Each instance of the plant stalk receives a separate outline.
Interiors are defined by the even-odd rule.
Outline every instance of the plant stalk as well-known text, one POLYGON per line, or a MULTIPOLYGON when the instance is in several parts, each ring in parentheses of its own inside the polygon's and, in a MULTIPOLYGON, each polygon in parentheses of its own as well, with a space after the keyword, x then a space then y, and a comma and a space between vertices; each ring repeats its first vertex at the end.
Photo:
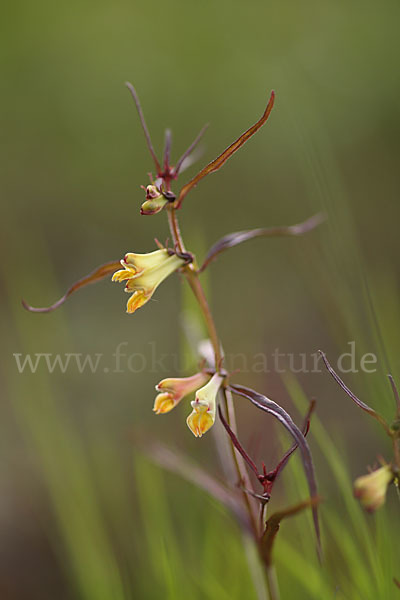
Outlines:
MULTIPOLYGON (((184 273, 189 284, 197 300, 204 319, 207 330, 214 352, 216 370, 220 369, 223 355, 214 320, 209 305, 199 278, 199 274, 195 266, 191 263, 184 268, 184 273)), ((242 489, 243 499, 248 513, 250 525, 256 540, 260 537, 260 528, 256 504, 246 491, 246 489, 252 491, 252 484, 242 457, 237 454, 231 441, 229 441, 232 459, 238 479, 238 483, 242 489)), ((180 230, 175 208, 171 205, 168 209, 168 217, 169 225, 174 244, 177 249, 180 253, 185 253, 186 250, 180 230)), ((234 407, 231 393, 223 386, 222 392, 227 420, 231 428, 236 429, 236 421, 234 407)))
POLYGON ((265 571, 267 584, 267 588, 270 600, 279 600, 280 596, 276 572, 275 568, 273 564, 265 565, 265 571))

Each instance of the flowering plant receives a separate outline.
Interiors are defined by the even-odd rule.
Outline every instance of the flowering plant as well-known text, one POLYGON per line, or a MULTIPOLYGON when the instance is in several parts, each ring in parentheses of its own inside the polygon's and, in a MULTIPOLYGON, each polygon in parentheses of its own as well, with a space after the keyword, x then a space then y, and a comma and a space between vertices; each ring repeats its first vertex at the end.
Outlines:
POLYGON ((185 245, 179 226, 178 215, 188 194, 204 177, 216 171, 265 124, 273 108, 275 96, 273 91, 261 118, 212 161, 202 169, 176 193, 171 188, 193 158, 193 151, 204 133, 205 127, 174 166, 170 164, 171 132, 166 131, 163 159, 159 161, 154 150, 136 91, 131 84, 127 84, 137 108, 155 170, 155 177, 150 173, 150 184, 145 187, 145 199, 140 209, 141 215, 152 216, 163 212, 167 215, 173 246, 156 242, 156 248, 147 253, 128 252, 121 261, 113 261, 101 266, 69 288, 64 296, 53 305, 43 308, 35 308, 24 302, 24 307, 33 312, 48 312, 61 306, 70 295, 82 287, 112 275, 113 282, 125 282, 125 292, 130 294, 127 304, 127 312, 131 315, 148 302, 162 282, 176 272, 181 273, 193 291, 206 326, 213 356, 203 363, 199 371, 186 378, 174 374, 158 383, 153 410, 157 415, 167 413, 173 409, 187 396, 191 396, 191 411, 187 418, 188 428, 198 439, 207 433, 219 417, 223 426, 220 430, 230 448, 231 468, 235 469, 238 493, 233 497, 226 493, 223 500, 235 514, 246 531, 251 533, 265 568, 266 580, 270 598, 277 598, 278 594, 272 560, 272 548, 281 520, 308 507, 312 510, 317 550, 321 557, 318 511, 319 500, 311 452, 306 438, 314 405, 312 401, 302 428, 298 427, 286 410, 276 402, 256 391, 232 382, 232 375, 225 370, 222 346, 200 277, 202 272, 225 250, 257 237, 296 236, 306 234, 322 222, 321 215, 316 215, 299 224, 284 227, 264 228, 237 232, 226 235, 213 245, 200 265, 185 245), (278 420, 292 437, 293 443, 275 467, 268 471, 263 463, 261 472, 238 439, 233 396, 242 397, 258 409, 278 420), (299 449, 310 494, 309 499, 284 509, 266 518, 266 508, 272 494, 274 483, 296 448, 299 449), (253 473, 261 487, 259 491, 255 489, 247 469, 253 473))

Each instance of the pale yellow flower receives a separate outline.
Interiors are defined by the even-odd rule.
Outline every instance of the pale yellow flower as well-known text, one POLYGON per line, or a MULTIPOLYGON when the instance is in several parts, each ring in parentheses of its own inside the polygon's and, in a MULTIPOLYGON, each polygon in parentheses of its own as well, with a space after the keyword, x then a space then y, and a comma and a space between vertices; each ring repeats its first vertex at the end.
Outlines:
POLYGON ((362 506, 369 512, 373 512, 379 508, 384 504, 388 485, 393 481, 394 477, 391 466, 387 464, 366 475, 357 478, 354 483, 354 496, 359 499, 362 506))
POLYGON ((156 390, 160 392, 156 397, 153 410, 157 414, 163 414, 170 411, 180 402, 182 398, 195 391, 207 382, 210 376, 203 372, 199 372, 192 376, 183 378, 168 378, 163 380, 156 386, 156 390))
POLYGON ((210 429, 215 422, 216 412, 217 395, 223 380, 223 377, 217 373, 215 373, 209 382, 196 392, 196 398, 191 404, 193 410, 187 419, 187 425, 196 437, 200 437, 210 429))
POLYGON ((126 281, 125 291, 132 294, 127 303, 127 312, 131 314, 146 303, 152 296, 159 284, 167 277, 180 267, 184 265, 184 260, 174 254, 170 255, 166 249, 161 249, 150 253, 144 254, 127 253, 121 263, 124 268, 114 273, 111 280, 119 282, 126 281))

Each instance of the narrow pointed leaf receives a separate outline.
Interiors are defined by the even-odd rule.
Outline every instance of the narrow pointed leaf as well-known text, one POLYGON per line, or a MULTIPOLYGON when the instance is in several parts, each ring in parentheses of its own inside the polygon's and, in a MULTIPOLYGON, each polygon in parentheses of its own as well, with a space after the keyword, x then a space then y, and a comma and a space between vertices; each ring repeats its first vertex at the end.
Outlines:
POLYGON ((218 411, 220 419, 232 442, 232 443, 236 449, 241 455, 245 461, 252 470, 257 477, 259 477, 259 473, 257 467, 253 461, 244 449, 237 437, 230 427, 228 423, 224 417, 220 406, 218 406, 218 411))
MULTIPOLYGON (((252 402, 255 406, 273 416, 287 429, 297 443, 301 453, 303 465, 310 493, 311 498, 317 497, 317 487, 313 462, 311 452, 308 444, 303 434, 287 412, 279 405, 265 396, 249 388, 238 385, 231 385, 230 388, 236 394, 246 398, 252 402)), ((320 531, 317 507, 313 505, 313 517, 315 530, 317 541, 317 551, 320 558, 321 556, 320 531)))
POLYGON ((320 350, 318 350, 328 371, 334 379, 345 392, 352 400, 358 406, 377 420, 384 428, 387 434, 391 435, 390 427, 389 427, 384 418, 380 415, 372 408, 361 400, 350 390, 339 376, 334 370, 330 364, 325 354, 320 350))
POLYGON ((172 134, 170 129, 166 129, 165 134, 165 142, 163 156, 164 169, 168 169, 170 161, 170 157, 172 138, 172 134))
POLYGON ((279 530, 281 521, 286 518, 295 515, 309 507, 314 508, 318 505, 321 500, 319 497, 313 497, 294 506, 289 507, 281 511, 276 512, 270 516, 266 523, 266 528, 261 541, 261 552, 264 560, 267 565, 271 565, 271 560, 272 550, 276 536, 279 530))
POLYGON ((120 261, 112 261, 104 264, 88 275, 79 280, 72 285, 60 299, 50 306, 41 308, 33 307, 24 300, 22 300, 22 304, 25 309, 31 312, 44 313, 51 312, 61 306, 66 301, 68 297, 79 289, 85 286, 96 282, 111 274, 119 268, 120 268, 120 261))
POLYGON ((268 104, 261 118, 251 127, 246 131, 232 144, 226 149, 215 159, 205 167, 190 181, 182 188, 177 203, 177 208, 179 208, 188 192, 203 178, 207 175, 216 171, 221 168, 226 161, 253 135, 258 131, 267 120, 273 107, 275 95, 272 90, 268 104))
POLYGON ((131 83, 127 82, 125 84, 129 90, 134 100, 139 117, 145 136, 148 148, 150 153, 152 157, 158 174, 161 172, 161 168, 153 147, 150 135, 144 116, 141 106, 139 98, 136 91, 134 87, 131 83))
POLYGON ((301 223, 290 226, 282 226, 267 228, 260 228, 232 233, 223 237, 212 246, 199 270, 202 271, 222 252, 249 240, 259 237, 301 236, 307 233, 319 225, 325 220, 323 214, 316 214, 305 221, 301 223))
POLYGON ((182 169, 183 165, 187 160, 202 138, 205 132, 208 127, 207 123, 201 130, 195 139, 187 149, 178 160, 173 172, 175 178, 179 173, 182 169))
MULTIPOLYGON (((289 459, 293 453, 298 447, 298 443, 296 441, 287 451, 282 458, 275 469, 276 473, 276 477, 281 472, 288 462, 289 459)), ((305 438, 309 431, 310 426, 310 422, 311 416, 315 408, 315 404, 316 404, 315 400, 312 400, 304 420, 302 431, 305 438)))
POLYGON ((397 413, 398 418, 400 418, 400 395, 393 377, 389 374, 388 376, 392 389, 396 405, 397 413))

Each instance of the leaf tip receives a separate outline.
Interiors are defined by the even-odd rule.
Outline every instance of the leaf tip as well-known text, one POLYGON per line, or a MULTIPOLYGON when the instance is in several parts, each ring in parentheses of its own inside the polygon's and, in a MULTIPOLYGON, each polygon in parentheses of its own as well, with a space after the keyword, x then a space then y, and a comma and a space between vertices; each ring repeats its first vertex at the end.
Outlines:
POLYGON ((23 308, 28 311, 31 311, 32 309, 32 307, 23 299, 21 299, 21 303, 23 308))

